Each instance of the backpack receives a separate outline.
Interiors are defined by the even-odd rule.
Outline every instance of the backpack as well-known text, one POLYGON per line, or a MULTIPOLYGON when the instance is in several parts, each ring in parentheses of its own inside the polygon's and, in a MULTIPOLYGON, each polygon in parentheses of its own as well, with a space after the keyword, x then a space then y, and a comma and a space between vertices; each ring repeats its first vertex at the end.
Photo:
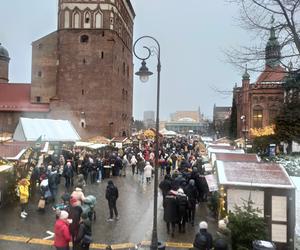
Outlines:
POLYGON ((196 238, 194 246, 198 249, 201 250, 207 250, 208 239, 207 238, 204 234, 200 233, 198 233, 196 238))

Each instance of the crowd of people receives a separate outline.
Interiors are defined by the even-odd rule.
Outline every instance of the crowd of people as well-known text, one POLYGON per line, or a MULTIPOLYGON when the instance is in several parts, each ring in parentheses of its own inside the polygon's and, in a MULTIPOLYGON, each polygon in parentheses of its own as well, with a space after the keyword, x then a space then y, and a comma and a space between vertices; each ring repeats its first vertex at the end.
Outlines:
MULTIPOLYGON (((148 143, 141 148, 137 147, 129 147, 120 152, 114 151, 102 155, 75 148, 71 151, 65 151, 58 157, 45 158, 41 164, 33 169, 30 179, 23 179, 18 183, 18 188, 21 206, 21 217, 25 219, 28 215, 26 208, 30 194, 34 195, 38 188, 41 196, 38 207, 42 212, 46 206, 50 206, 56 211, 55 236, 55 245, 58 250, 64 250, 69 249, 69 242, 72 241, 73 249, 88 249, 92 239, 92 222, 96 215, 94 210, 95 202, 95 197, 85 195, 85 188, 88 183, 100 183, 104 177, 108 177, 104 167, 110 167, 112 176, 138 175, 139 182, 146 185, 150 184, 153 176, 155 163, 155 155, 154 151, 155 145, 148 143), (59 186, 64 178, 65 191, 61 198, 61 202, 57 204, 56 200, 59 186), (88 209, 83 208, 88 205, 88 209)), ((160 173, 162 180, 159 184, 162 193, 164 213, 163 219, 166 223, 167 233, 174 237, 177 225, 179 233, 185 233, 187 222, 194 226, 195 218, 196 204, 207 201, 208 188, 204 174, 205 171, 197 143, 190 143, 186 138, 177 140, 166 140, 161 143, 158 157, 160 173)), ((109 179, 105 196, 108 202, 109 213, 108 222, 119 219, 116 202, 119 196, 118 188, 114 185, 113 181, 109 179)), ((211 249, 212 245, 211 235, 207 232, 200 237, 197 233, 194 245, 199 248, 199 237, 206 242, 206 249, 211 249)), ((200 232, 207 229, 204 221, 200 226, 200 232)))

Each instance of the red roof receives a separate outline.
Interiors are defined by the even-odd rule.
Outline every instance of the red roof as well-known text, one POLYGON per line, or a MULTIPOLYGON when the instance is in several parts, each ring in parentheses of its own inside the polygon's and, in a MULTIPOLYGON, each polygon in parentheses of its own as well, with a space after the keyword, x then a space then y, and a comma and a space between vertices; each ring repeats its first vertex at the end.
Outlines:
POLYGON ((11 157, 15 157, 24 149, 28 149, 26 148, 30 147, 30 143, 27 142, 23 143, 22 142, 20 143, 13 142, 11 143, 0 144, 0 156, 4 158, 11 157))
POLYGON ((265 82, 282 82, 287 73, 285 69, 279 65, 274 68, 271 67, 267 65, 265 69, 260 75, 257 80, 256 83, 257 84, 265 82))
POLYGON ((260 187, 267 187, 290 188, 295 188, 284 168, 278 164, 274 163, 240 162, 223 162, 217 165, 220 184, 229 185, 247 186, 260 187))
POLYGON ((0 111, 26 112, 49 112, 49 104, 32 104, 30 101, 30 93, 31 85, 29 84, 4 83, 0 83, 0 111))
POLYGON ((223 153, 215 153, 216 155, 216 160, 224 161, 229 162, 227 161, 236 162, 259 162, 259 160, 256 154, 241 154, 223 153))

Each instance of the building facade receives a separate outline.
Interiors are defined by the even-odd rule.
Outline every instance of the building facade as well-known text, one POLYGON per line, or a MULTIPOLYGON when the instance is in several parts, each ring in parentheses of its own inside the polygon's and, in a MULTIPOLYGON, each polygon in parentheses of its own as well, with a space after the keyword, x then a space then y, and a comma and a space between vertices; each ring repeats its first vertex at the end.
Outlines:
MULTIPOLYGON (((32 79, 28 103, 35 105, 43 105, 48 106, 47 118, 70 120, 82 138, 91 137, 97 135, 102 135, 107 137, 126 136, 130 134, 131 128, 133 89, 133 56, 132 51, 133 25, 135 13, 129 0, 92 0, 88 1, 72 0, 59 0, 58 11, 58 30, 32 43, 32 79)), ((0 75, 0 81, 7 84, 4 77, 0 75)), ((26 112, 21 115, 26 117, 26 112)))
POLYGON ((281 49, 275 34, 275 30, 273 26, 270 30, 270 35, 269 40, 265 49, 265 67, 263 72, 259 76, 255 83, 250 83, 250 76, 246 70, 242 78, 242 86, 240 87, 235 86, 233 93, 233 103, 236 109, 237 133, 237 137, 250 137, 249 131, 253 128, 262 128, 274 124, 274 120, 279 113, 284 100, 284 95, 283 82, 286 76, 286 70, 280 64, 281 54, 280 49, 281 49))

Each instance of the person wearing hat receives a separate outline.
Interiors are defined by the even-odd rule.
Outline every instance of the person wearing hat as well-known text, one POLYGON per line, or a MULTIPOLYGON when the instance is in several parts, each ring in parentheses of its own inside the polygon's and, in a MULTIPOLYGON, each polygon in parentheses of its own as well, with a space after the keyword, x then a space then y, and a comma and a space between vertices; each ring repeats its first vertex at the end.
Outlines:
POLYGON ((207 231, 208 226, 207 222, 203 221, 202 220, 199 224, 199 228, 200 228, 199 232, 196 234, 195 239, 193 245, 195 249, 200 250, 208 250, 212 249, 213 245, 212 246, 213 240, 212 235, 208 232, 207 231))
POLYGON ((57 220, 56 221, 54 228, 54 235, 55 233, 54 240, 54 246, 55 246, 57 250, 69 250, 69 243, 71 239, 71 237, 69 229, 69 223, 68 219, 69 215, 67 211, 62 210, 59 215, 59 219, 57 220))
POLYGON ((179 188, 177 191, 177 200, 179 215, 179 232, 181 233, 185 233, 185 226, 188 216, 187 211, 188 213, 188 199, 182 188, 179 188))
POLYGON ((118 211, 116 206, 116 202, 118 198, 118 189, 114 184, 112 180, 109 180, 108 183, 106 190, 106 196, 105 196, 108 201, 108 204, 110 212, 110 217, 106 220, 110 222, 113 221, 113 212, 115 213, 116 219, 117 220, 119 220, 118 211))
POLYGON ((82 213, 81 215, 78 233, 75 242, 79 245, 79 249, 82 250, 89 250, 89 247, 92 241, 92 237, 91 222, 89 218, 87 213, 82 213))

